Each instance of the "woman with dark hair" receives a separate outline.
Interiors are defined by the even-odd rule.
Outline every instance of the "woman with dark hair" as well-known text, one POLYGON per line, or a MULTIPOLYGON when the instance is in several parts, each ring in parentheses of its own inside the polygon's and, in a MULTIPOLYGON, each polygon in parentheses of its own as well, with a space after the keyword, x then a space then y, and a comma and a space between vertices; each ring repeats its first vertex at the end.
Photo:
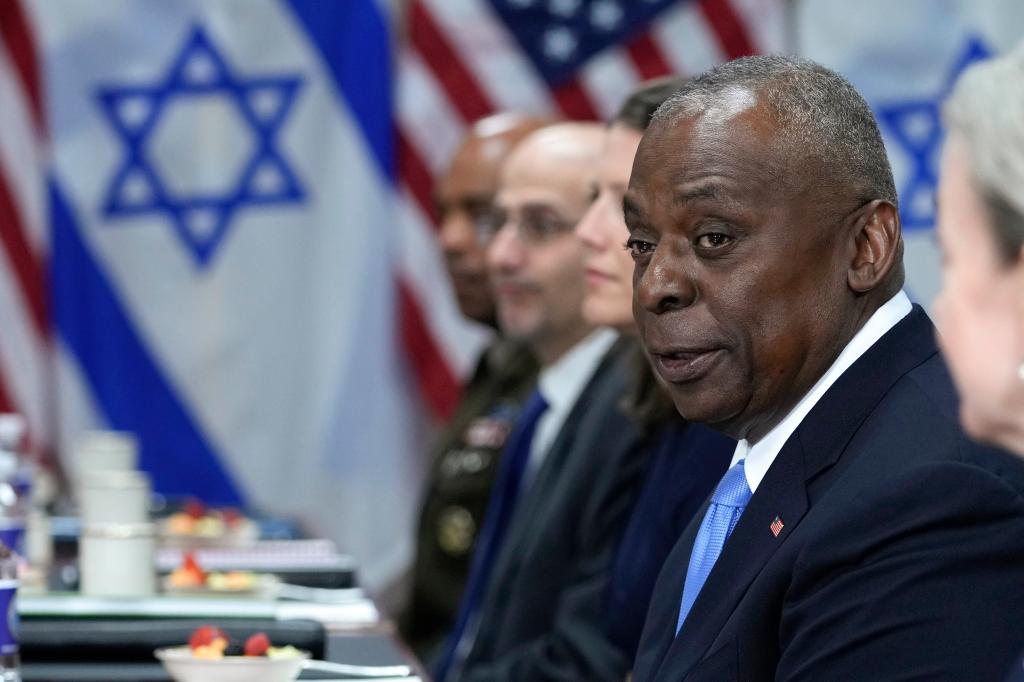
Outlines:
MULTIPOLYGON (((646 435, 647 451, 644 476, 636 503, 613 564, 606 607, 609 639, 631 656, 635 655, 649 602, 658 573, 675 542, 728 467, 736 442, 703 426, 689 424, 680 417, 652 371, 638 342, 636 346, 637 376, 632 393, 626 397, 624 408, 638 422, 646 435)), ((622 200, 628 184, 634 156, 655 109, 683 84, 683 79, 671 77, 648 82, 629 96, 610 123, 594 181, 591 206, 575 231, 586 247, 585 261, 587 286, 583 307, 584 317, 592 324, 614 327, 626 336, 637 336, 632 310, 632 290, 633 262, 626 245, 629 235, 622 214, 622 200)))

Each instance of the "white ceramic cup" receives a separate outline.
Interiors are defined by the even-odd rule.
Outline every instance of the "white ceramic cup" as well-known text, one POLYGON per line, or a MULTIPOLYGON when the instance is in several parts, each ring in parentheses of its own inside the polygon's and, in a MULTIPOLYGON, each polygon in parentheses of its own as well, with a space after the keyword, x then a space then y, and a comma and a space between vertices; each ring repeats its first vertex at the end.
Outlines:
POLYGON ((83 526, 112 523, 123 524, 142 524, 149 522, 150 485, 148 476, 140 471, 85 471, 80 479, 79 500, 80 514, 83 526))
POLYGON ((99 597, 147 597, 156 593, 156 577, 154 565, 155 539, 155 526, 150 523, 140 524, 102 524, 83 526, 79 543, 80 590, 83 595, 99 597))

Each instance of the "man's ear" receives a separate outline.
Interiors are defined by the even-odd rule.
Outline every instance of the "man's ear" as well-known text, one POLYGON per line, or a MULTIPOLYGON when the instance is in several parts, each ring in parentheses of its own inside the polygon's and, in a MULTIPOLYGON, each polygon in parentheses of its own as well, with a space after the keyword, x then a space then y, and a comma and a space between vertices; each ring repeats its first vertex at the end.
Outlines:
POLYGON ((898 212, 893 204, 884 200, 874 200, 864 205, 850 216, 848 225, 853 254, 848 273, 848 286, 857 293, 865 293, 872 290, 885 280, 894 267, 898 267, 902 253, 901 230, 898 212))

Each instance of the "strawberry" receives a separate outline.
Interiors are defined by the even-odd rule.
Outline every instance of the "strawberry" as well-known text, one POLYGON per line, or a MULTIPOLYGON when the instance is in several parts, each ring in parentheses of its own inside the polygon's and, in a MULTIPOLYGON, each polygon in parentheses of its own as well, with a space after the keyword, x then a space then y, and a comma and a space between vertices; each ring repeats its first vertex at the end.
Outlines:
POLYGON ((245 643, 244 652, 244 656, 265 656, 270 646, 270 640, 266 633, 260 632, 249 637, 245 643))
POLYGON ((228 527, 232 528, 236 527, 240 524, 244 517, 238 509, 230 507, 223 510, 222 515, 225 522, 228 527))
POLYGON ((214 643, 215 640, 220 639, 226 644, 228 640, 227 636, 220 628, 210 625, 202 625, 193 632, 189 640, 189 647, 194 650, 200 647, 207 647, 214 643))
POLYGON ((194 519, 201 519, 207 512, 206 506, 202 501, 193 498, 186 503, 183 508, 184 513, 194 519))
POLYGON ((182 573, 190 576, 195 579, 195 584, 202 585, 205 581, 207 577, 205 571, 201 568, 192 552, 184 552, 183 561, 181 568, 182 573))

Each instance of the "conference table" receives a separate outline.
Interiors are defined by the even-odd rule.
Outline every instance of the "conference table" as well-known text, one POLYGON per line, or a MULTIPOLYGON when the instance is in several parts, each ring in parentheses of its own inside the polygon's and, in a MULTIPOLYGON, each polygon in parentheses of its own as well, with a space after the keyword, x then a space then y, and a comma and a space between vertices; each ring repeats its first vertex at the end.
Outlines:
MULTIPOLYGON (((24 682, 118 682, 162 682, 172 680, 152 654, 157 647, 185 644, 192 629, 207 622, 223 628, 237 642, 254 632, 266 631, 275 644, 291 644, 310 651, 316 659, 350 666, 346 673, 304 670, 299 680, 385 679, 409 682, 428 679, 419 663, 396 636, 394 627, 356 584, 356 570, 351 558, 337 553, 330 542, 309 539, 263 541, 244 548, 205 547, 193 553, 211 570, 256 570, 277 577, 267 590, 241 595, 162 592, 147 597, 125 598, 87 596, 68 589, 74 581, 74 561, 66 555, 55 564, 48 589, 20 591, 18 601, 22 647, 22 674, 24 682)), ((165 547, 155 557, 158 573, 165 573, 181 562, 183 548, 165 547)))

